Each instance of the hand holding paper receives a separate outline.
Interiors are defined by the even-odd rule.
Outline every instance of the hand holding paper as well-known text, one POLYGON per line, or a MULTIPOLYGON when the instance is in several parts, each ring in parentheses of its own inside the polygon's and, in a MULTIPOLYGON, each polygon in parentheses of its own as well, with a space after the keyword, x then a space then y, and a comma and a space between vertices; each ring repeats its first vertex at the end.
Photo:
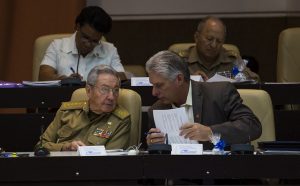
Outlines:
POLYGON ((155 110, 153 111, 154 117, 154 119, 156 127, 160 129, 163 134, 168 133, 168 137, 169 141, 170 144, 177 143, 177 144, 188 143, 198 143, 198 142, 194 140, 186 139, 182 136, 179 135, 180 131, 179 129, 183 124, 188 122, 188 118, 185 112, 185 108, 176 108, 178 109, 160 110, 155 110))
POLYGON ((195 123, 193 124, 185 124, 180 127, 180 134, 178 135, 185 137, 183 138, 188 139, 200 141, 209 141, 211 136, 212 132, 210 128, 210 127, 205 126, 201 124, 195 123))

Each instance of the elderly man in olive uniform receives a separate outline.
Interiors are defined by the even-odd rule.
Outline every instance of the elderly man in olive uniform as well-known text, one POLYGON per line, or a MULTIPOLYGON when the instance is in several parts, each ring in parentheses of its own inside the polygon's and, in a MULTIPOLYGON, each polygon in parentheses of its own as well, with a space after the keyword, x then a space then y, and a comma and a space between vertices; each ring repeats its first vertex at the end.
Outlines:
POLYGON ((78 146, 91 145, 105 145, 106 149, 127 148, 129 140, 131 122, 129 112, 117 104, 119 93, 120 81, 117 72, 109 66, 100 65, 93 68, 88 75, 86 89, 88 101, 72 102, 64 102, 58 111, 54 119, 42 136, 37 146, 41 146, 51 151, 73 151, 77 150, 78 146))
MULTIPOLYGON (((189 65, 189 69, 191 74, 196 75, 200 75, 206 80, 212 77, 217 73, 224 76, 228 77, 232 77, 232 70, 235 60, 242 58, 236 52, 226 50, 223 46, 225 40, 226 34, 226 28, 223 22, 219 18, 213 17, 205 17, 198 25, 197 30, 194 35, 194 39, 196 44, 197 45, 190 48, 186 51, 180 53, 180 55, 185 58, 189 65)), ((258 80, 259 76, 253 72, 248 68, 244 69, 244 73, 249 79, 253 79, 258 80)))

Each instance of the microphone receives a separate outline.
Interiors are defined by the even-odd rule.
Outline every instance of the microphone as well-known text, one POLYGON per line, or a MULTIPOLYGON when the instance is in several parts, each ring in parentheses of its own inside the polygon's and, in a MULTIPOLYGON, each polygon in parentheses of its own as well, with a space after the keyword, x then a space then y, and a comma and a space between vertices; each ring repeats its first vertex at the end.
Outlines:
POLYGON ((78 75, 79 74, 78 71, 80 58, 80 54, 79 52, 78 57, 76 71, 76 73, 75 72, 75 71, 71 66, 70 69, 72 72, 74 74, 77 74, 77 76, 73 76, 65 78, 61 80, 61 85, 64 86, 77 86, 84 85, 84 83, 83 83, 78 75))
MULTIPOLYGON (((37 147, 34 151, 34 155, 37 156, 42 156, 40 157, 45 156, 46 156, 50 154, 49 150, 44 147, 43 144, 43 138, 41 134, 40 140, 40 144, 38 144, 38 149, 37 147)), ((41 127, 41 133, 42 135, 44 131, 44 127, 41 127)))
POLYGON ((148 146, 148 150, 149 154, 171 154, 172 148, 173 147, 169 144, 168 143, 168 136, 167 132, 165 136, 166 140, 166 144, 152 144, 148 146))
POLYGON ((243 155, 248 154, 248 155, 252 154, 252 156, 254 151, 254 147, 252 144, 251 146, 250 135, 248 135, 248 143, 242 144, 232 144, 231 147, 231 154, 238 155, 236 154, 243 155))

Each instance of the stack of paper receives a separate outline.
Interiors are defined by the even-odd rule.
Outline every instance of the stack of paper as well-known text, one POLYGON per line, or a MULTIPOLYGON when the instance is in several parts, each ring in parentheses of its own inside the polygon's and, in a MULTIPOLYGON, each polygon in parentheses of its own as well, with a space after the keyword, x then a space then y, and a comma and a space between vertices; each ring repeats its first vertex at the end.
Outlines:
POLYGON ((56 80, 52 81, 23 81, 22 83, 23 85, 34 86, 60 86, 61 84, 61 80, 56 80))

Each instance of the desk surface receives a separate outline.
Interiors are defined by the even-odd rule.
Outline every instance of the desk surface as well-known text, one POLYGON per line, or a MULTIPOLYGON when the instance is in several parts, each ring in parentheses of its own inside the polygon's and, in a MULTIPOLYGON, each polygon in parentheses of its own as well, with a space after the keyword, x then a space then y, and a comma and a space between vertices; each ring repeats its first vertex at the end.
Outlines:
POLYGON ((0 158, 0 164, 2 168, 0 170, 0 182, 20 181, 24 182, 29 181, 69 181, 80 180, 84 181, 91 180, 99 180, 142 179, 153 178, 157 179, 172 178, 180 179, 181 178, 194 179, 211 178, 215 179, 220 178, 290 178, 288 179, 300 178, 300 155, 205 155, 189 155, 185 156, 179 155, 139 155, 137 156, 111 156, 89 157, 38 157, 16 158, 0 158))

